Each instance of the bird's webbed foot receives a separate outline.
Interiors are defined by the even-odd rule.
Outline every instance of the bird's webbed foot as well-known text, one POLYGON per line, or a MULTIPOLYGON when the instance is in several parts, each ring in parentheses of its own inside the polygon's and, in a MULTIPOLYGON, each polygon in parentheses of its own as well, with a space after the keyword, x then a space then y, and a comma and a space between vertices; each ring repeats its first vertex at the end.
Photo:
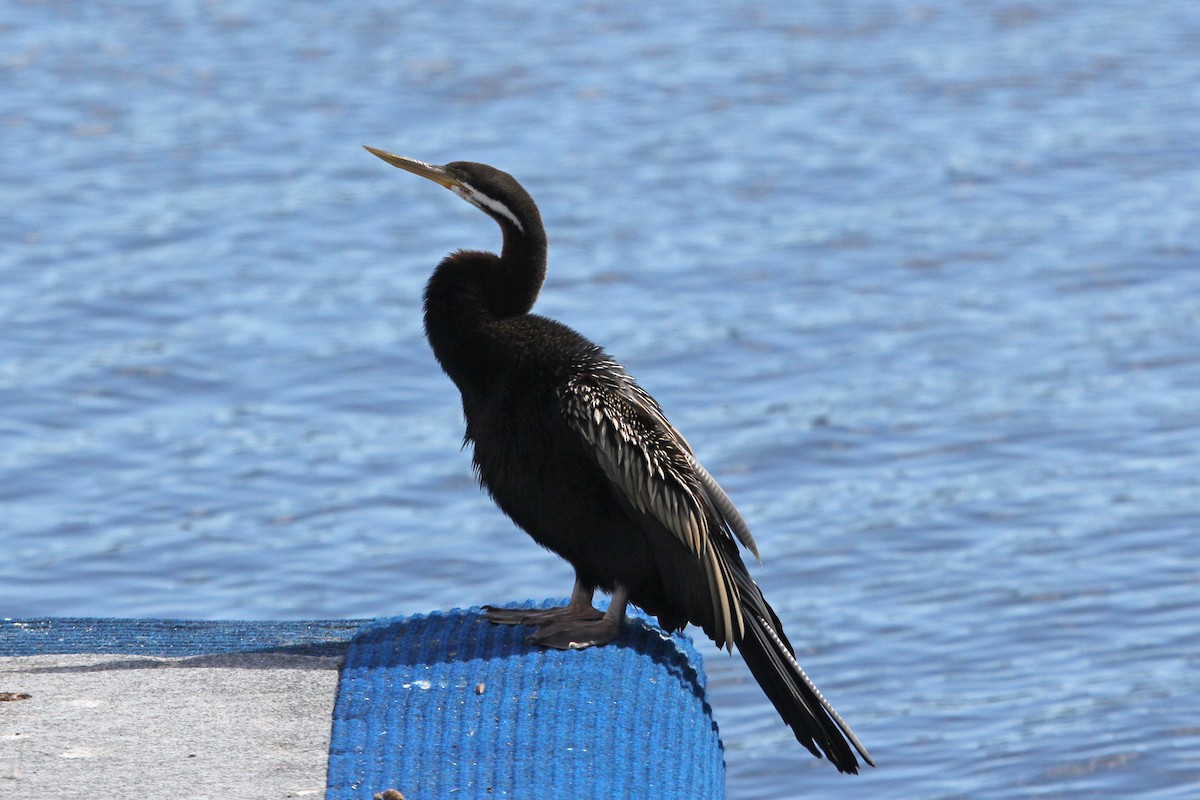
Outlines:
POLYGON ((537 632, 527 640, 532 643, 544 647, 564 650, 573 649, 584 649, 591 646, 601 646, 616 639, 624 622, 629 593, 626 587, 617 585, 614 589, 608 611, 600 619, 584 620, 563 620, 548 622, 539 626, 537 632))
POLYGON ((599 620, 604 613, 593 607, 594 588, 577 579, 567 606, 546 609, 528 608, 502 608, 488 605, 483 607, 486 618, 490 623, 508 625, 527 625, 542 626, 553 623, 585 622, 599 620))
POLYGON ((494 624, 543 626, 554 623, 599 620, 604 614, 589 603, 584 608, 571 605, 547 609, 525 608, 504 608, 492 606, 483 606, 486 620, 494 624))
POLYGON ((549 622, 539 626, 537 632, 528 638, 529 642, 541 646, 560 650, 583 649, 592 646, 601 646, 614 640, 619 634, 621 623, 607 616, 594 620, 569 620, 549 622))

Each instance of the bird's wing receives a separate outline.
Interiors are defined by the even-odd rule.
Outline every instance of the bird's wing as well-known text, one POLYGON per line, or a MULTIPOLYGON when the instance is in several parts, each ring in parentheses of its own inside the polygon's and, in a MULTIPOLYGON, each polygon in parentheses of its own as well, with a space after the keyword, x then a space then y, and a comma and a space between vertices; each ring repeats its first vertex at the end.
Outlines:
POLYGON ((743 636, 742 591, 730 563, 730 551, 737 562, 733 535, 758 556, 756 547, 746 525, 727 496, 694 457, 687 442, 666 419, 657 403, 614 364, 611 372, 596 371, 572 377, 559 391, 565 420, 583 439, 603 472, 636 509, 654 518, 686 546, 702 567, 712 600, 715 623, 715 640, 719 646, 730 647, 743 636))

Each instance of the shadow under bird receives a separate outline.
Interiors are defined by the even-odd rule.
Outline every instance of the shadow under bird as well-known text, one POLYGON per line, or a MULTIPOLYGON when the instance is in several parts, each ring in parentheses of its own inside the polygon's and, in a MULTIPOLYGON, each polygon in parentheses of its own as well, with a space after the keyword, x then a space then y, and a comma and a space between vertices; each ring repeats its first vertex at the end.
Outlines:
POLYGON ((874 765, 866 749, 801 668, 779 620, 745 567, 737 542, 759 556, 748 527, 723 490, 698 461, 683 436, 669 423, 658 403, 598 346, 560 322, 530 313, 546 275, 547 240, 540 214, 529 193, 509 174, 484 164, 457 161, 439 167, 368 147, 368 151, 391 165, 441 184, 497 221, 504 237, 500 254, 462 249, 445 257, 433 272, 424 295, 425 332, 438 362, 461 391, 466 429, 479 479, 501 510, 536 541, 573 565, 576 578, 568 606, 554 609, 484 608, 490 622, 537 626, 532 642, 550 648, 577 649, 609 643, 618 635, 629 602, 656 616, 666 630, 680 630, 689 623, 700 626, 719 648, 738 648, 758 683, 800 743, 819 758, 822 752, 840 772, 857 773, 860 758, 874 765), (596 588, 612 595, 608 612, 602 613, 591 604, 596 588))

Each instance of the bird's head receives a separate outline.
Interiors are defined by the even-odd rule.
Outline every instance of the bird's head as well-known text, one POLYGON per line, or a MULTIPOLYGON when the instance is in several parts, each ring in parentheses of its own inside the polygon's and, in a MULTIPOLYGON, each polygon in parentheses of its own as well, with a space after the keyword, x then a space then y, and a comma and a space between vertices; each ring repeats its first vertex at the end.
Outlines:
POLYGON ((536 224, 540 228, 541 223, 535 205, 526 190, 508 173, 485 164, 470 162, 453 162, 440 166, 397 155, 364 145, 367 151, 394 166, 438 183, 489 215, 503 227, 513 226, 518 234, 530 235, 529 228, 536 224))

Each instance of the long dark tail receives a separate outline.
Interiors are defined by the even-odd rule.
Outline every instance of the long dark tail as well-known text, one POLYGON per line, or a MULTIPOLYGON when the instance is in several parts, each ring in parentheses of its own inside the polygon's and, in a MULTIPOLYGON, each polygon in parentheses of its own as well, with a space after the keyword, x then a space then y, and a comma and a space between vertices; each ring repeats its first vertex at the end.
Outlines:
POLYGON ((855 750, 868 765, 875 766, 869 754, 850 728, 826 699, 796 661, 793 648, 784 634, 779 619, 764 599, 761 604, 753 602, 743 605, 745 632, 737 646, 754 677, 787 725, 791 727, 798 741, 817 757, 823 753, 840 772, 853 774, 860 770, 855 750))

